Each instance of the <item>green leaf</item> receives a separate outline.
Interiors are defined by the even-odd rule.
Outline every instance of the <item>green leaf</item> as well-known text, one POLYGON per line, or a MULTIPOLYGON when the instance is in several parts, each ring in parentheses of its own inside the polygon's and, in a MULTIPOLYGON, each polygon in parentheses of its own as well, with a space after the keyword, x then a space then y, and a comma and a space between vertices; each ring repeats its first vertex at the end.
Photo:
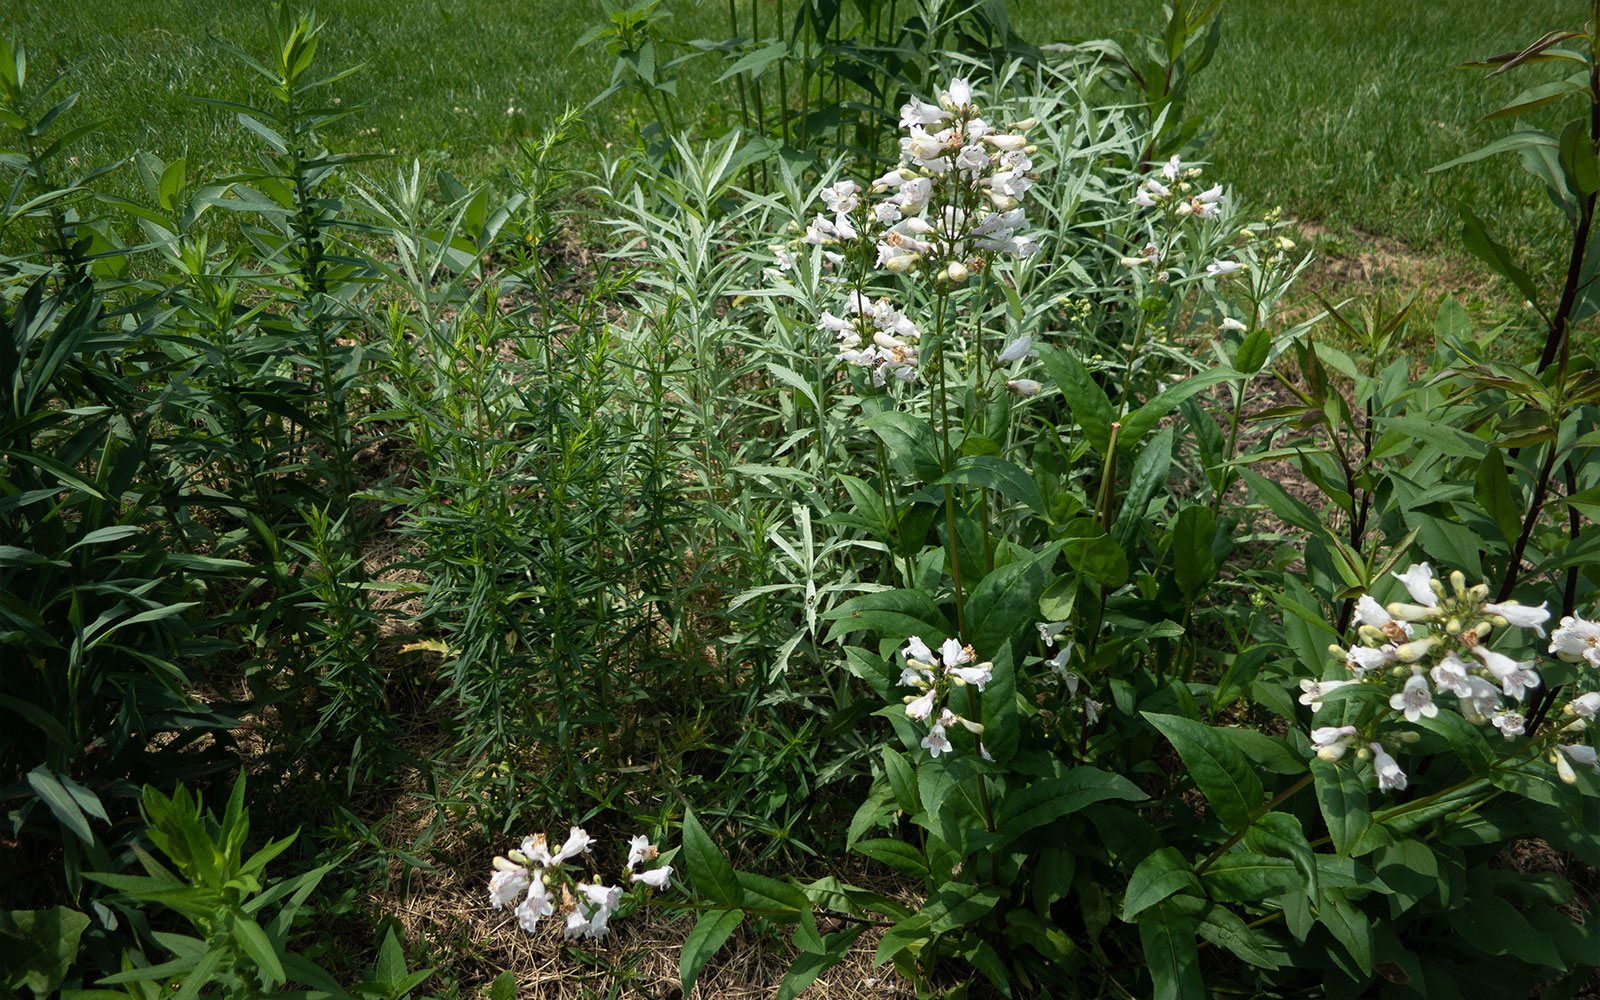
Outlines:
POLYGON ((65 827, 75 834, 85 843, 91 846, 95 844, 95 837, 82 810, 74 797, 62 784, 51 770, 43 764, 27 774, 27 783, 65 827))
POLYGON ((1221 856, 1201 876, 1209 890, 1219 897, 1245 902, 1254 902, 1289 893, 1310 891, 1310 882, 1306 872, 1290 858, 1268 856, 1247 851, 1232 851, 1221 856))
POLYGON ((1483 221, 1464 202, 1457 205, 1462 221, 1462 240, 1468 250, 1482 260, 1498 273, 1510 280, 1527 299, 1538 305, 1541 299, 1541 294, 1528 273, 1517 263, 1508 249, 1490 236, 1483 221))
MULTIPOLYGON (((263 985, 270 991, 285 980, 285 974, 276 950, 262 929, 254 920, 242 915, 235 915, 233 922, 234 934, 247 955, 255 962, 262 975, 263 985)), ((405 964, 401 958, 401 970, 403 974, 405 964)))
POLYGON ((728 906, 738 906, 743 902, 744 892, 740 882, 730 864, 712 841, 691 810, 686 810, 682 825, 683 855, 688 877, 696 890, 706 897, 728 906))
POLYGON ((919 878, 929 875, 929 869, 921 851, 912 845, 902 841, 883 838, 857 840, 852 847, 859 853, 887 865, 907 875, 919 878))
POLYGON ((1192 602, 1215 574, 1212 544, 1216 529, 1214 513, 1208 508, 1200 505, 1192 505, 1181 510, 1168 529, 1171 539, 1170 559, 1176 581, 1186 600, 1192 602))
POLYGON ((1060 818, 1093 803, 1106 800, 1142 801, 1149 796, 1124 776, 1081 765, 1061 776, 1040 778, 1020 789, 1008 793, 999 808, 998 827, 1012 837, 1060 818))
POLYGON ((1541 84, 1523 91, 1506 104, 1485 116, 1483 121, 1519 117, 1569 94, 1583 93, 1587 88, 1586 74, 1580 73, 1568 79, 1541 84))
POLYGON ((750 72, 752 81, 759 78, 769 65, 785 57, 787 53, 787 45, 782 41, 774 41, 747 54, 732 65, 714 82, 719 84, 743 73, 750 72))
POLYGON ((1318 919, 1348 951, 1362 972, 1370 975, 1373 971, 1374 957, 1374 945, 1371 924, 1365 913, 1351 903, 1347 896, 1340 889, 1326 888, 1321 892, 1321 902, 1317 914, 1318 919))
POLYGON ((1130 453, 1155 424, 1174 410, 1183 402, 1206 388, 1232 378, 1238 378, 1238 373, 1225 368, 1219 368, 1189 377, 1182 382, 1167 388, 1150 399, 1123 419, 1117 445, 1119 452, 1130 453))
POLYGON ((1242 342, 1236 354, 1235 367, 1239 372, 1249 375, 1256 373, 1265 363, 1269 355, 1271 346, 1271 334, 1267 327, 1258 327, 1247 335, 1242 342))
POLYGON ((15 910, 0 914, 10 925, 11 930, 0 934, 0 965, 4 970, 0 986, 10 989, 28 988, 38 997, 48 996, 60 986, 76 958, 81 935, 91 922, 86 915, 65 907, 58 906, 41 910, 15 910))
POLYGON ((722 946, 744 918, 744 912, 738 909, 704 911, 685 940, 680 952, 680 981, 683 997, 691 996, 694 985, 704 966, 722 946))
POLYGON ((904 755, 894 748, 885 746, 880 750, 885 767, 885 773, 899 809, 909 815, 914 815, 920 808, 916 787, 916 776, 913 768, 904 755))
POLYGON ((1171 469, 1173 432, 1170 427, 1161 430, 1139 454, 1130 473, 1128 485, 1121 500, 1122 506, 1112 530, 1113 539, 1131 557, 1136 555, 1136 547, 1149 522, 1148 511, 1152 500, 1166 483, 1171 469))
POLYGON ((820 617, 834 622, 825 641, 830 643, 845 635, 862 630, 873 632, 885 639, 898 640, 921 635, 931 646, 954 633, 936 602, 921 589, 897 589, 866 594, 850 599, 823 613, 820 617))
POLYGON ((1001 566, 985 576, 971 591, 967 601, 966 614, 973 645, 981 659, 997 656, 1000 648, 1032 630, 1027 627, 1036 620, 1038 602, 1047 582, 1048 567, 1055 558, 1060 546, 1052 544, 1030 557, 1001 566))
POLYGON ((1040 359, 1046 370, 1061 392, 1075 420, 1092 446, 1102 455, 1109 449, 1110 426, 1114 418, 1113 408, 1103 389, 1095 382, 1075 352, 1046 345, 1039 345, 1040 359))
POLYGON ((1280 485, 1247 468, 1240 470, 1240 474, 1248 484, 1253 494, 1275 514, 1289 524, 1315 534, 1323 532, 1320 520, 1315 512, 1308 506, 1292 496, 1280 485))
POLYGON ((888 410, 868 416, 864 422, 884 443, 890 454, 903 471, 913 475, 922 482, 932 482, 940 478, 943 472, 930 425, 902 411, 888 410))
POLYGON ((1039 513, 1044 513, 1044 503, 1037 485, 1027 472, 1014 463, 993 455, 980 454, 964 456, 957 461, 957 467, 932 486, 945 483, 974 485, 992 489, 1012 500, 1020 502, 1039 513))
POLYGON ((1437 172, 1473 162, 1504 152, 1521 152, 1529 148, 1548 147, 1553 153, 1560 145, 1554 136, 1541 131, 1523 129, 1502 137, 1477 150, 1442 164, 1429 168, 1429 173, 1437 172))
POLYGON ((1120 919, 1130 923, 1144 910, 1185 889, 1191 889, 1195 895, 1203 895, 1204 891, 1191 866, 1175 848, 1165 847, 1145 858, 1134 870, 1125 893, 1120 919))
POLYGON ((1476 482, 1475 497, 1500 530, 1502 538, 1509 546, 1520 535, 1520 521, 1517 508, 1511 493, 1509 477, 1500 450, 1491 447, 1480 462, 1476 482))
POLYGON ((1183 717, 1145 712, 1142 716, 1167 737, 1182 758, 1186 770, 1208 802, 1224 827, 1234 833, 1250 825, 1252 814, 1262 803, 1264 794, 1261 781, 1240 751, 1227 739, 1203 724, 1183 717))
POLYGON ((1138 922, 1144 957, 1154 985, 1153 1000, 1205 1000, 1205 989, 1201 974, 1193 920, 1169 903, 1164 903, 1142 912, 1138 922))
POLYGON ((1367 791, 1351 765, 1327 761, 1314 757, 1310 763, 1317 800, 1336 852, 1348 856, 1366 833, 1372 822, 1367 791))
POLYGON ((491 985, 489 1000, 517 1000, 517 985, 514 970, 507 969, 494 979, 491 985))

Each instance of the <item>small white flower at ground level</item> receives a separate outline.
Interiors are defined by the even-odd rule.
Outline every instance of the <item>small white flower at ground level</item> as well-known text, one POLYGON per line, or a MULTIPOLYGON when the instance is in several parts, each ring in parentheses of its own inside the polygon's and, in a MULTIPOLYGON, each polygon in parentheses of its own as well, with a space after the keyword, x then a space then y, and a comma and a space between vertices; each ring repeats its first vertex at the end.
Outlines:
POLYGON ((640 863, 653 860, 657 857, 659 853, 656 847, 650 844, 647 836, 639 835, 631 838, 626 866, 630 870, 634 869, 640 863))
POLYGON ((1377 777, 1380 791, 1403 790, 1408 786, 1408 777, 1392 756, 1387 753, 1379 743, 1370 743, 1369 747, 1373 755, 1372 763, 1377 777))
POLYGON ((1526 689, 1540 687, 1540 678, 1532 668, 1534 661, 1518 661, 1480 645, 1472 647, 1472 652, 1482 660, 1485 666, 1501 685, 1502 689, 1507 696, 1520 701, 1524 697, 1526 689))
POLYGON ((921 746, 929 751, 931 757, 936 759, 940 755, 951 751, 953 746, 946 736, 946 732, 943 726, 936 724, 930 728, 929 734, 921 742, 921 746))
POLYGON ((658 890, 664 888, 668 883, 673 869, 672 865, 664 865, 658 868, 643 872, 633 874, 632 880, 646 885, 658 890))
POLYGON ((533 863, 542 867, 548 867, 558 863, 551 854, 548 848, 546 834, 541 833, 530 836, 524 839, 519 850, 533 863))
POLYGON ((518 895, 528 888, 530 877, 528 870, 519 866, 508 870, 497 870, 492 874, 488 889, 491 907, 500 909, 514 901, 518 895))
POLYGON ((1563 782, 1570 784, 1575 783, 1577 779, 1570 763, 1575 763, 1592 768, 1600 774, 1600 757, 1595 748, 1580 744, 1559 744, 1553 758, 1559 776, 1563 782))
POLYGON ((1600 668, 1600 625, 1575 616, 1564 616, 1552 634, 1548 651, 1569 662, 1587 661, 1593 667, 1600 668))
POLYGON ((1396 711, 1401 711, 1408 722, 1415 723, 1422 717, 1434 718, 1438 715, 1439 709, 1432 701, 1431 690, 1419 667, 1413 667, 1413 675, 1406 680, 1403 690, 1392 696, 1389 703, 1391 708, 1396 711))
POLYGON ((530 933, 534 931, 540 918, 553 913, 553 904, 548 895, 548 891, 542 879, 535 878, 529 888, 527 897, 514 911, 521 929, 530 933))
POLYGON ((567 859, 589 851, 593 842, 592 838, 580 827, 572 826, 569 832, 569 837, 560 850, 552 856, 551 865, 558 865, 567 859))
POLYGON ((1535 607, 1521 605, 1513 602, 1499 604, 1491 603, 1483 605, 1483 612, 1488 615, 1497 616, 1504 619, 1508 625, 1520 628, 1532 628, 1542 639, 1546 634, 1543 626, 1550 616, 1546 606, 1548 602, 1535 607))

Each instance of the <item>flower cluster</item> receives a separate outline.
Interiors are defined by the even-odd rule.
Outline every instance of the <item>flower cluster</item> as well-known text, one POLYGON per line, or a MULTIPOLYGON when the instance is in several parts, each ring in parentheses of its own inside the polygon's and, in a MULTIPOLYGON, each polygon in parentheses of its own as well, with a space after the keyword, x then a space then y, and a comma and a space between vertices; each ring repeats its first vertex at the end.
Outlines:
MULTIPOLYGON (((624 887, 582 882, 565 866, 581 855, 590 852, 594 841, 581 827, 573 826, 561 848, 552 853, 544 833, 525 837, 519 848, 495 858, 488 888, 490 903, 496 910, 512 905, 520 928, 532 933, 542 918, 559 913, 564 920, 564 936, 599 938, 606 934, 610 920, 622 904, 627 894, 624 887)), ((657 860, 659 852, 642 834, 631 839, 625 868, 634 884, 660 890, 666 886, 673 870, 669 864, 642 871, 634 871, 639 865, 657 860)))
MULTIPOLYGON (((1175 154, 1161 169, 1159 175, 1147 178, 1137 187, 1131 204, 1143 209, 1150 209, 1157 216, 1156 227, 1172 234, 1187 219, 1213 220, 1221 217, 1224 188, 1220 183, 1203 189, 1200 184, 1201 168, 1184 162, 1175 154)), ((1137 254, 1121 258, 1120 263, 1129 268, 1153 267, 1157 281, 1167 281, 1171 276, 1166 267, 1169 249, 1152 240, 1137 254)), ((1240 261, 1219 259, 1206 264, 1205 273, 1212 278, 1226 277, 1243 269, 1246 265, 1240 261)))
MULTIPOLYGON (((1533 659, 1521 660, 1486 645, 1497 628, 1529 629, 1543 639, 1550 614, 1546 607, 1488 601, 1488 585, 1467 586, 1462 573, 1452 572, 1448 589, 1425 562, 1393 575, 1405 588, 1410 600, 1382 604, 1364 594, 1355 605, 1359 641, 1346 649, 1334 647, 1349 677, 1300 681, 1300 702, 1317 711, 1337 690, 1348 685, 1381 686, 1390 696, 1379 704, 1385 708, 1363 725, 1320 726, 1311 732, 1312 749, 1324 760, 1339 761, 1351 749, 1372 762, 1381 791, 1405 789, 1409 778, 1389 751, 1419 738, 1414 731, 1378 732, 1379 723, 1402 721, 1413 724, 1440 716, 1440 697, 1453 698, 1455 710, 1470 724, 1493 726, 1506 741, 1530 735, 1525 702, 1544 684, 1533 659)), ((1600 666, 1600 627, 1568 616, 1553 635, 1549 650, 1569 660, 1600 666)), ((1567 721, 1550 735, 1582 732, 1600 709, 1600 693, 1592 692, 1570 699, 1563 709, 1567 721)), ((1573 762, 1599 767, 1592 746, 1554 742, 1550 757, 1563 780, 1574 781, 1573 762)))
MULTIPOLYGON (((974 650, 955 639, 946 639, 937 656, 920 637, 912 637, 902 653, 905 664, 899 680, 900 686, 917 688, 920 694, 904 698, 907 717, 920 723, 936 717, 921 745, 935 758, 954 749, 949 737, 949 730, 958 725, 981 737, 983 725, 960 716, 943 703, 952 687, 974 686, 981 693, 992 678, 993 663, 976 661, 974 650)), ((984 759, 991 759, 980 740, 977 747, 984 759)))
POLYGON ((858 291, 852 291, 847 300, 843 318, 824 311, 818 327, 836 333, 841 358, 852 364, 872 369, 873 384, 881 388, 890 378, 904 382, 913 381, 916 377, 919 352, 916 342, 921 338, 921 331, 885 297, 872 301, 858 291))

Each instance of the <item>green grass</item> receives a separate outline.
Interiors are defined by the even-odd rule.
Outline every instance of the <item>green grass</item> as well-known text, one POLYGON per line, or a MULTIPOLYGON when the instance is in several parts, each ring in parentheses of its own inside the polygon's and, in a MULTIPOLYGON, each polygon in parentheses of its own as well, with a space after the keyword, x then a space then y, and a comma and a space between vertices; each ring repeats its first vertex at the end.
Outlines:
MULTIPOLYGON (((1497 234, 1535 253, 1534 268, 1555 255, 1559 225, 1542 191, 1509 157, 1436 176, 1426 170, 1505 133, 1505 122, 1481 123, 1480 116, 1533 78, 1482 81, 1480 72, 1457 69, 1459 62, 1529 41, 1553 26, 1581 26, 1584 6, 1571 0, 1522 0, 1510 16, 1487 17, 1471 0, 1345 0, 1339 3, 1285 4, 1277 0, 1224 0, 1222 43, 1213 66, 1198 79, 1193 99, 1217 126, 1205 153, 1245 199, 1326 224, 1340 237, 1364 233, 1398 238, 1417 250, 1458 254, 1453 201, 1462 197, 1481 208, 1497 234)), ((348 150, 429 156, 470 181, 486 179, 564 105, 583 105, 609 81, 609 58, 595 47, 572 54, 572 41, 603 16, 599 4, 587 0, 487 1, 459 4, 343 0, 320 8, 330 23, 319 59, 328 69, 365 62, 365 69, 337 86, 344 102, 365 106, 331 141, 348 150)), ((152 6, 66 0, 46 6, 29 0, 0 0, 0 23, 27 40, 38 75, 72 66, 69 89, 82 91, 81 114, 108 123, 78 149, 83 163, 109 162, 137 148, 187 158, 191 176, 220 177, 252 155, 253 141, 223 112, 188 101, 185 95, 238 98, 256 87, 248 71, 210 41, 216 36, 258 53, 267 45, 266 15, 257 5, 230 0, 184 0, 152 6)), ((1156 27, 1160 14, 1154 0, 1082 0, 1067 4, 1013 2, 1014 20, 1024 36, 1037 42, 1156 27)), ((680 107, 703 128, 719 129, 738 119, 731 86, 712 84, 722 67, 713 55, 694 62, 682 76, 680 107)), ((677 1, 665 29, 677 38, 722 38, 728 33, 726 5, 677 1)), ((632 142, 626 98, 616 98, 590 113, 593 150, 632 142)), ((763 35, 776 25, 777 4, 764 0, 759 8, 763 35)), ((738 0, 742 28, 748 29, 749 0, 738 0)))

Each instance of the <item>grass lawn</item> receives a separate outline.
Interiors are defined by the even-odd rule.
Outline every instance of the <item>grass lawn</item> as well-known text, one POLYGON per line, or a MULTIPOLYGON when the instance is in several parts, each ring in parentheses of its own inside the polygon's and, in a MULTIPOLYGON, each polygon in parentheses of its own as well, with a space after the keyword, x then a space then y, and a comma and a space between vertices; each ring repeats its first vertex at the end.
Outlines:
MULTIPOLYGON (((1334 257, 1359 254, 1371 237, 1386 238, 1417 255, 1461 261, 1453 202, 1460 197, 1478 206, 1500 237, 1527 250, 1535 274, 1549 272, 1558 255, 1558 224, 1542 191, 1509 157, 1434 176, 1426 169, 1504 134, 1510 126, 1479 119, 1539 74, 1483 82, 1481 72, 1455 68, 1464 60, 1527 43, 1552 27, 1581 25, 1584 5, 1568 0, 1527 0, 1491 10, 1465 0, 1351 0, 1287 5, 1275 0, 1224 0, 1222 44, 1212 67, 1197 80, 1194 100, 1216 123, 1206 153, 1243 198, 1317 223, 1323 249, 1334 257)), ((469 182, 486 179, 515 155, 515 140, 532 136, 565 104, 583 105, 609 81, 608 56, 593 47, 573 54, 572 41, 604 15, 593 0, 482 0, 461 4, 343 0, 320 7, 330 24, 319 59, 329 69, 365 62, 364 69, 336 86, 343 102, 363 107, 333 139, 346 148, 432 157, 469 182)), ((249 71, 211 41, 220 37, 256 53, 267 45, 267 19, 259 5, 229 0, 177 0, 157 5, 112 5, 84 0, 0 0, 0 22, 29 45, 36 75, 71 68, 68 90, 82 91, 82 115, 106 121, 105 131, 82 140, 81 161, 103 163, 138 147, 186 159, 191 176, 224 176, 252 153, 252 140, 225 112, 186 100, 186 95, 238 98, 256 86, 249 71)), ((1035 42, 1096 36, 1158 24, 1160 7, 1150 0, 1080 0, 1065 4, 1023 1, 1011 4, 1020 34, 1035 42)), ((731 87, 712 85, 723 65, 712 55, 689 64, 680 83, 681 106, 712 130, 736 120, 731 87)), ((721 39, 728 34, 726 5, 678 1, 666 29, 676 37, 721 39)), ((622 98, 590 112, 593 148, 631 140, 622 98)), ((778 4, 761 0, 762 35, 776 27, 778 4)), ((742 31, 749 29, 749 0, 738 0, 742 31)))

